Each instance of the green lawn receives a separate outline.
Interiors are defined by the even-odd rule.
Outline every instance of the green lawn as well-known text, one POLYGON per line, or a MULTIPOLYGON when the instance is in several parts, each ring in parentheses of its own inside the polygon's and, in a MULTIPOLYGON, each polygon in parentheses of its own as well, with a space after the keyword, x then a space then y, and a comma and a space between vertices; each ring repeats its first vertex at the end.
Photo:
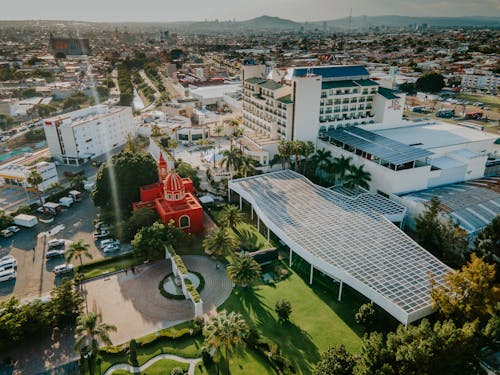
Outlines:
MULTIPOLYGON (((243 349, 232 353, 230 357, 230 371, 231 375, 246 375, 250 374, 265 375, 275 375, 276 373, 263 358, 253 351, 243 348, 243 349)), ((207 369, 200 362, 196 367, 195 375, 217 375, 217 365, 214 365, 207 369)), ((220 374, 225 374, 225 365, 222 357, 219 363, 220 374)))
POLYGON ((475 94, 471 94, 459 93, 456 97, 462 100, 466 100, 471 102, 471 104, 475 102, 481 102, 489 106, 493 109, 498 110, 500 110, 500 97, 498 96, 487 95, 475 94))
POLYGON ((258 285, 251 288, 236 288, 228 299, 218 310, 239 311, 244 317, 251 327, 256 328, 261 335, 279 344, 282 355, 292 361, 300 373, 307 374, 311 372, 321 353, 331 345, 343 344, 351 353, 358 353, 360 348, 362 332, 354 322, 353 316, 361 301, 356 301, 357 297, 346 291, 343 302, 339 303, 335 298, 335 288, 328 294, 319 288, 310 288, 296 273, 292 272, 290 277, 277 283, 273 286, 265 285, 258 285), (292 305, 291 321, 287 323, 279 323, 274 308, 276 301, 281 298, 289 300, 292 305))
POLYGON ((90 278, 113 272, 134 266, 144 263, 145 258, 138 258, 134 257, 132 253, 128 254, 112 258, 107 258, 103 260, 97 261, 93 263, 85 264, 82 266, 78 266, 77 271, 82 272, 85 276, 85 278, 90 278))
MULTIPOLYGON (((182 368, 186 372, 189 366, 188 364, 187 364, 167 359, 163 359, 156 362, 149 367, 143 372, 140 374, 145 375, 161 375, 170 374, 173 368, 178 367, 182 368)), ((128 375, 133 373, 123 370, 112 371, 112 375, 128 375)))

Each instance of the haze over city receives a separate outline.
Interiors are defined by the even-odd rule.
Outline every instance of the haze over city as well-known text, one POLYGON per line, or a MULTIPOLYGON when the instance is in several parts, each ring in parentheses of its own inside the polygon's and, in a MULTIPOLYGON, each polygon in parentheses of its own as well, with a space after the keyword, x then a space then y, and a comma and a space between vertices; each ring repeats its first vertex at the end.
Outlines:
POLYGON ((77 2, 60 0, 50 0, 44 1, 30 0, 21 2, 11 2, 7 5, 2 5, 0 19, 7 20, 32 19, 97 21, 104 22, 126 22, 131 21, 146 22, 197 21, 208 19, 229 20, 243 20, 266 14, 290 19, 298 22, 327 20, 347 17, 352 9, 353 16, 392 15, 425 16, 444 16, 448 17, 465 16, 500 16, 500 2, 495 0, 444 0, 440 1, 426 0, 417 1, 407 0, 300 0, 296 1, 284 0, 257 0, 253 1, 231 0, 186 0, 181 3, 169 0, 120 1, 114 0, 109 1, 91 0, 77 2))

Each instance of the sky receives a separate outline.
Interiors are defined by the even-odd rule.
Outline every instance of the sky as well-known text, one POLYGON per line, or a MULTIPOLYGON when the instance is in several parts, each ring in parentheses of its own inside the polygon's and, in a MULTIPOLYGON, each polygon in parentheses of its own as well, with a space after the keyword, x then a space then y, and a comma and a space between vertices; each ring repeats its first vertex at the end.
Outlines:
POLYGON ((14 1, 2 0, 0 20, 39 19, 73 20, 113 22, 133 21, 144 22, 157 22, 211 20, 243 20, 264 15, 276 16, 293 20, 298 22, 324 20, 348 17, 351 7, 353 16, 372 15, 442 16, 500 16, 500 0, 250 0, 99 0, 34 0, 14 1))

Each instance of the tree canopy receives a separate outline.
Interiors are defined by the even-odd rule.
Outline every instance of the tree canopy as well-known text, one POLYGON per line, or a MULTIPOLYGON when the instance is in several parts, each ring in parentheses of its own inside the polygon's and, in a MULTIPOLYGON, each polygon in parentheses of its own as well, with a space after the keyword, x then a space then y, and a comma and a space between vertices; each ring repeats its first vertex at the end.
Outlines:
POLYGON ((314 372, 315 375, 352 375, 354 368, 356 363, 353 355, 347 351, 343 345, 338 346, 333 346, 329 347, 327 351, 321 354, 320 361, 316 365, 314 372))
POLYGON ((487 226, 480 232, 475 241, 476 253, 482 257, 486 262, 490 263, 495 264, 496 270, 496 283, 500 282, 500 215, 497 215, 488 226, 487 226))
POLYGON ((172 221, 166 226, 159 222, 155 222, 153 225, 141 228, 137 233, 132 241, 132 246, 134 253, 138 256, 145 256, 149 258, 157 257, 163 254, 165 245, 174 245, 183 236, 183 232, 174 226, 173 221, 172 221))
POLYGON ((444 77, 438 72, 434 71, 432 72, 428 72, 424 74, 416 81, 415 86, 416 90, 426 92, 433 93, 441 91, 444 86, 444 77))
POLYGON ((107 210, 130 213, 132 207, 132 203, 140 199, 139 188, 145 185, 151 184, 158 181, 157 166, 156 162, 150 154, 143 153, 121 152, 105 163, 101 164, 96 180, 95 187, 92 193, 92 197, 96 206, 100 207, 107 210))

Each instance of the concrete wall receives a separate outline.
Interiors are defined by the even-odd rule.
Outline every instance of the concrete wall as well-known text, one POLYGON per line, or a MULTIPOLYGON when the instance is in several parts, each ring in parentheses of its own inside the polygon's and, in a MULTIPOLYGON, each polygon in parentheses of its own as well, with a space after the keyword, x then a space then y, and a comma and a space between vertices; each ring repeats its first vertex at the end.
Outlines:
POLYGON ((401 97, 398 99, 387 99, 380 94, 377 93, 374 97, 373 108, 374 113, 375 111, 375 117, 374 119, 376 123, 392 124, 396 124, 400 123, 403 115, 404 109, 405 95, 397 94, 401 97))
POLYGON ((292 123, 292 136, 294 140, 310 141, 315 142, 319 129, 319 117, 321 88, 322 80, 320 76, 307 76, 305 77, 294 77, 292 81, 292 98, 295 107, 294 112, 294 119, 292 123))

